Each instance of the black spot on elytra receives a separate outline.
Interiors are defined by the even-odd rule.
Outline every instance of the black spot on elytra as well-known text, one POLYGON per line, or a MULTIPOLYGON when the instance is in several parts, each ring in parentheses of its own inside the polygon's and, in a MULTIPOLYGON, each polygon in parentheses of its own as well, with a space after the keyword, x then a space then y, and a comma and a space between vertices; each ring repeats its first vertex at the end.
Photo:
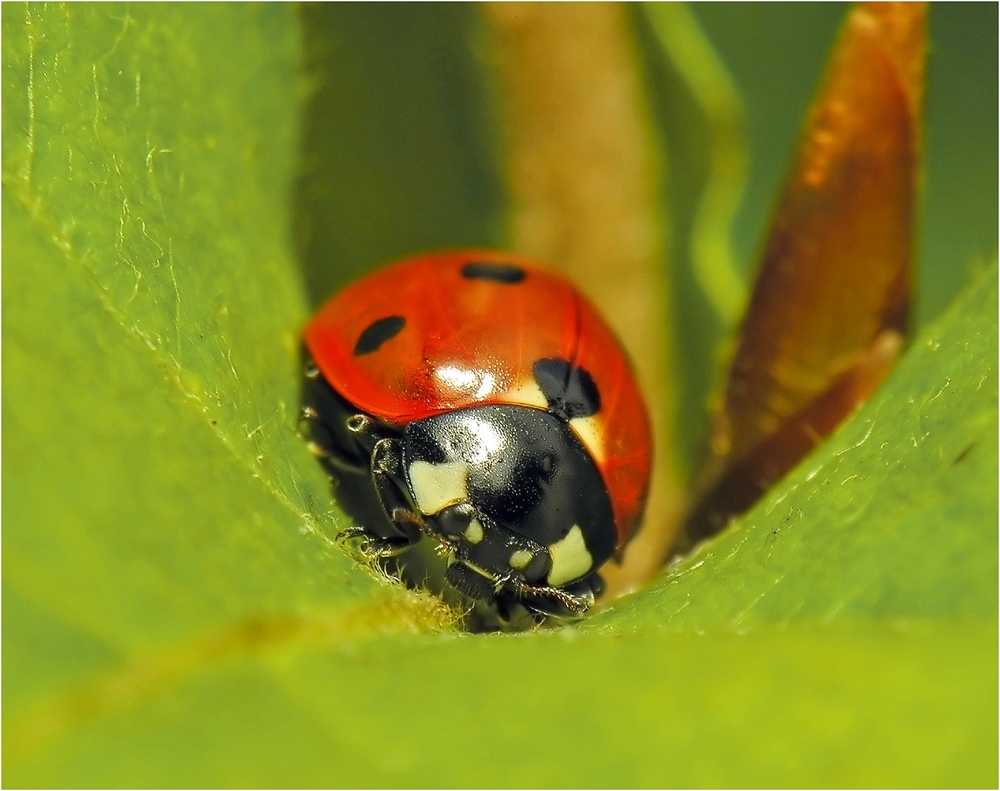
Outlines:
POLYGON ((463 265, 461 272, 466 279, 481 280, 487 280, 507 285, 513 285, 522 282, 526 276, 525 270, 513 264, 493 262, 470 262, 463 265))
POLYGON ((353 352, 355 356, 365 355, 373 352, 380 348, 383 344, 397 335, 404 328, 406 321, 402 316, 387 316, 373 322, 361 332, 355 345, 353 352))
POLYGON ((600 409, 601 403, 599 390, 590 373, 579 367, 573 368, 567 360, 556 358, 538 360, 533 367, 533 376, 546 398, 549 412, 566 420, 595 415, 600 409))

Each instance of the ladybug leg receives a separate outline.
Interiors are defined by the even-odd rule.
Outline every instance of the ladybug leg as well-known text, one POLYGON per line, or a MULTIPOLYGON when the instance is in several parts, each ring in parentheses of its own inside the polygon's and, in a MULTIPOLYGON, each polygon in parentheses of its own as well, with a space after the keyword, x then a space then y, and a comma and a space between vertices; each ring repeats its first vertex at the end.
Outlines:
POLYGON ((363 413, 337 393, 323 377, 310 356, 305 353, 299 424, 308 427, 309 447, 331 474, 343 473, 367 477, 370 473, 374 449, 381 439, 395 436, 396 432, 390 427, 380 424, 370 416, 363 413))
POLYGON ((578 617, 584 615, 594 604, 596 597, 588 578, 565 588, 558 588, 547 586, 530 585, 514 577, 501 579, 500 583, 511 588, 515 595, 527 605, 538 612, 550 615, 578 617))
MULTIPOLYGON (((322 438, 322 429, 326 427, 321 425, 318 433, 316 424, 310 423, 311 432, 314 438, 309 444, 310 451, 322 460, 324 464, 334 467, 342 472, 365 475, 369 473, 371 464, 370 457, 373 447, 379 441, 376 422, 365 414, 353 414, 343 420, 343 427, 356 441, 354 450, 368 455, 364 457, 346 454, 335 441, 315 441, 322 438)), ((299 420, 315 420, 321 416, 315 409, 307 405, 302 407, 299 420)))
POLYGON ((337 537, 338 542, 345 544, 354 540, 360 540, 359 550, 370 562, 400 556, 416 543, 421 535, 422 520, 410 508, 404 494, 404 485, 399 473, 399 440, 380 437, 376 422, 365 414, 352 414, 344 419, 343 425, 349 434, 354 436, 357 445, 367 451, 368 464, 363 467, 347 458, 336 464, 341 470, 358 471, 372 483, 377 503, 397 535, 381 535, 365 527, 356 525, 341 531, 337 537))
POLYGON ((408 508, 402 507, 393 508, 390 520, 396 525, 409 524, 414 529, 427 536, 433 540, 440 554, 456 554, 459 548, 445 537, 432 530, 426 521, 418 514, 408 508))
POLYGON ((400 457, 401 453, 400 441, 393 439, 380 439, 375 444, 372 450, 370 465, 370 474, 380 503, 386 516, 401 533, 413 537, 414 542, 419 536, 421 532, 418 525, 423 521, 413 510, 405 494, 405 483, 402 478, 400 457))
MULTIPOLYGON (((365 474, 368 470, 365 466, 340 453, 332 446, 318 442, 314 439, 309 441, 307 446, 310 452, 322 462, 328 469, 333 468, 340 472, 357 475, 365 474)), ((312 431, 314 437, 316 432, 312 431)))
MULTIPOLYGON (((321 462, 330 474, 343 473, 354 475, 368 475, 368 456, 362 440, 352 428, 356 410, 339 397, 322 378, 312 361, 308 359, 305 364, 301 406, 298 418, 300 430, 305 424, 309 439, 308 448, 321 462)), ((374 439, 367 444, 369 450, 374 439)))
MULTIPOLYGON (((371 455, 370 474, 377 498, 386 517, 401 536, 390 538, 376 538, 369 533, 366 537, 369 547, 381 557, 398 555, 418 542, 423 534, 433 537, 440 545, 444 540, 432 532, 423 517, 415 511, 406 494, 406 486, 401 474, 401 445, 399 439, 383 438, 374 443, 371 455)), ((371 421, 365 416, 359 414, 352 430, 365 431, 365 421, 371 421)))
POLYGON ((402 477, 401 466, 401 444, 398 439, 384 438, 374 444, 371 459, 371 477, 378 499, 387 518, 398 531, 406 538, 408 547, 416 543, 423 534, 432 539, 439 551, 444 554, 454 554, 458 548, 444 536, 432 529, 424 518, 413 506, 407 494, 407 487, 402 477))
POLYGON ((336 538, 338 543, 345 544, 356 539, 360 539, 359 551, 367 560, 374 561, 394 557, 401 554, 411 547, 414 543, 407 538, 383 538, 360 526, 353 526, 340 531, 336 538))

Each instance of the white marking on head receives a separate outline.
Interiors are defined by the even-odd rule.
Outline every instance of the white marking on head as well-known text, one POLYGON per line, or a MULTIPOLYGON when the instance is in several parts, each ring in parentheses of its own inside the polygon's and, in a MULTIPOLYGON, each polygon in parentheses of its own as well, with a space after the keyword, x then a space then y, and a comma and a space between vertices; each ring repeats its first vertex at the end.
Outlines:
POLYGON ((512 553, 508 562, 511 567, 519 570, 525 568, 532 559, 534 554, 529 551, 521 549, 512 553))
POLYGON ((548 402, 543 392, 534 378, 527 378, 505 392, 504 397, 505 403, 534 407, 544 410, 548 409, 548 402))
POLYGON ((482 526, 478 520, 473 518, 470 522, 463 534, 465 538, 469 543, 474 545, 480 543, 483 539, 483 530, 482 526))
POLYGON ((409 468, 409 483, 416 502, 423 514, 428 515, 437 513, 448 506, 468 500, 466 484, 469 466, 462 460, 437 464, 418 460, 412 463, 409 468))
POLYGON ((556 587, 585 575, 593 567, 593 559, 589 552, 581 530, 578 525, 574 525, 564 538, 549 546, 549 550, 552 561, 552 566, 547 578, 550 585, 556 587))
POLYGON ((603 463, 605 456, 605 449, 603 431, 603 422, 598 414, 587 417, 578 417, 569 421, 569 425, 596 462, 603 463))

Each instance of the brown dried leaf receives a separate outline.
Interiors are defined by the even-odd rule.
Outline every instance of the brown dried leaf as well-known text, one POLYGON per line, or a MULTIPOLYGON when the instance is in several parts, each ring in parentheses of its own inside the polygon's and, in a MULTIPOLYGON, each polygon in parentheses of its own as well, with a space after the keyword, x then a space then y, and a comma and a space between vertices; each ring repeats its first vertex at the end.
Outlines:
POLYGON ((800 149, 778 207, 713 430, 711 457, 704 476, 706 494, 686 525, 689 542, 713 533, 749 505, 872 394, 888 373, 906 327, 910 296, 913 226, 918 174, 926 8, 921 4, 862 4, 851 11, 804 131, 800 149))

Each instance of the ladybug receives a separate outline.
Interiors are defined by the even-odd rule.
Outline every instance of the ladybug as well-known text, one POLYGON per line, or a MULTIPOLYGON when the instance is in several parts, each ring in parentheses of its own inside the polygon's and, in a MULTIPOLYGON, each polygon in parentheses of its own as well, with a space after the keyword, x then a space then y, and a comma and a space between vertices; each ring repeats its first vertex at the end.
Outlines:
MULTIPOLYGON (((356 281, 327 302, 304 328, 303 412, 311 437, 311 448, 335 480, 343 508, 362 524, 340 532, 341 539, 360 539, 362 552, 382 563, 406 555, 418 544, 435 548, 445 583, 440 592, 456 592, 491 607, 503 620, 519 605, 537 620, 585 614, 603 587, 597 570, 622 550, 639 525, 647 494, 652 457, 648 414, 625 354, 593 306, 563 278, 522 257, 476 250, 430 254, 398 262, 356 281)), ((425 584, 434 574, 419 561, 404 561, 392 570, 414 584, 425 584)))

